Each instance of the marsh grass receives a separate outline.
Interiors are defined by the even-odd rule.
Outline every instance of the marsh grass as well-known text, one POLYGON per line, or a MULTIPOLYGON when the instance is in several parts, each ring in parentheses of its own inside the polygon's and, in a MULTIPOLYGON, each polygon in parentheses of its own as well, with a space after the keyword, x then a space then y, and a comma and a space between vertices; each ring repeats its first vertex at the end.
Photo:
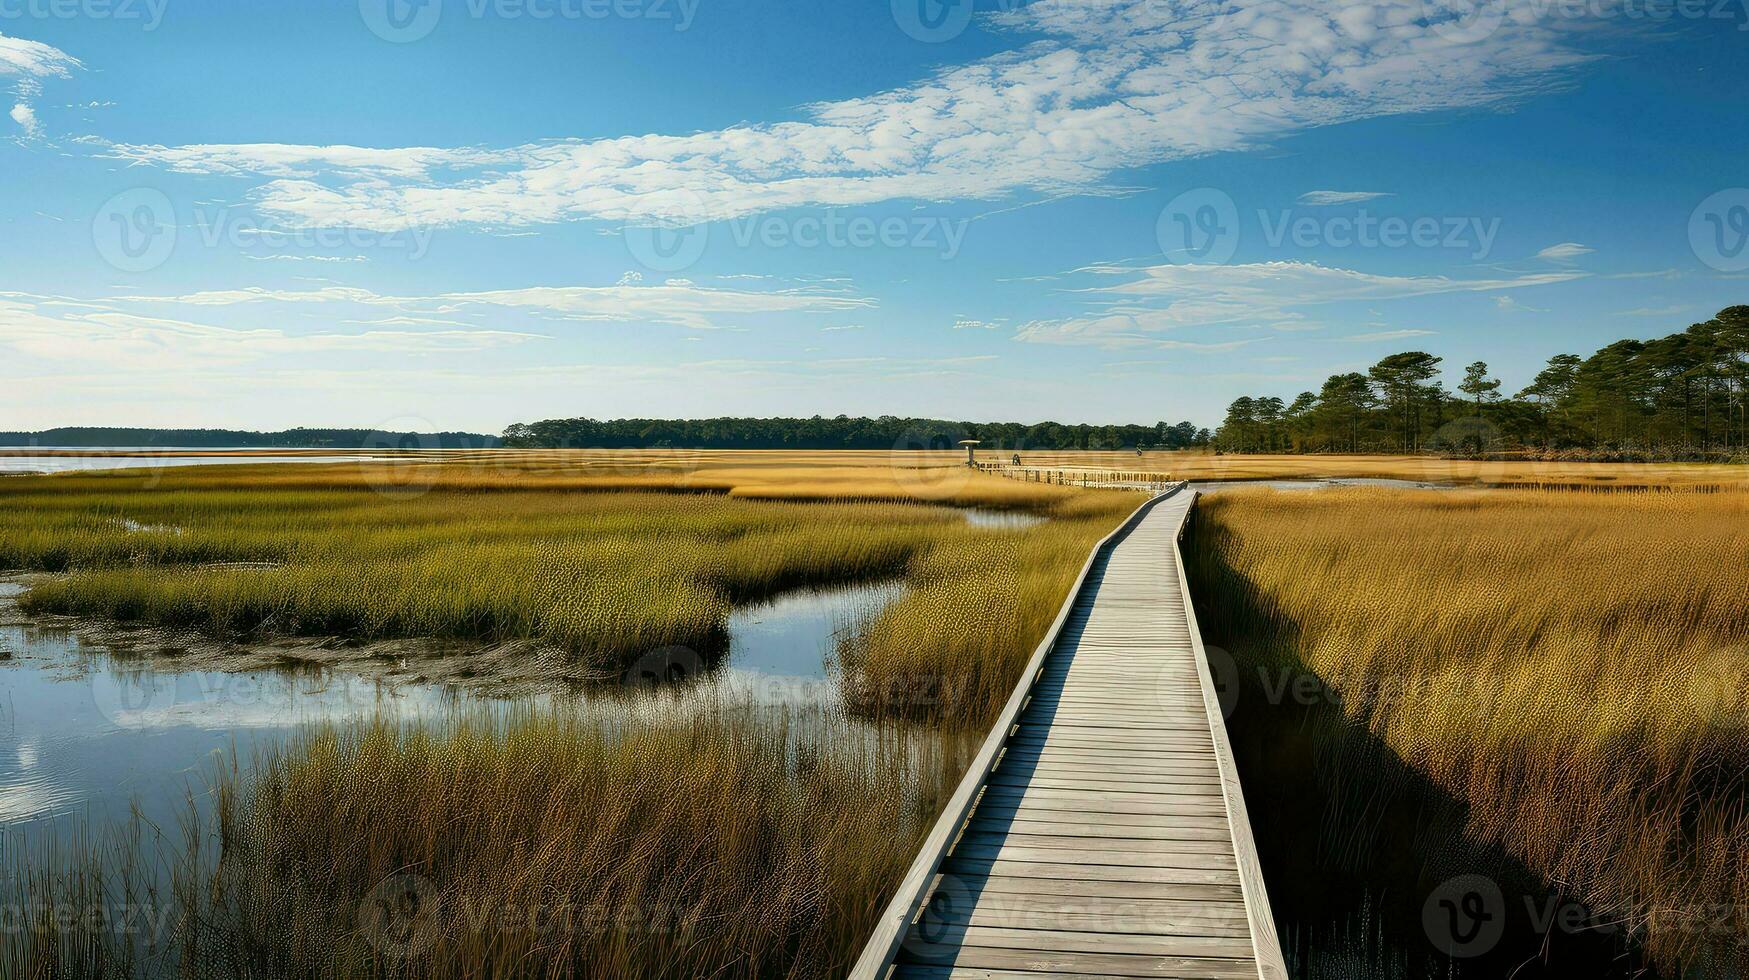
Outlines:
MULTIPOLYGON (((78 615, 209 630, 232 637, 284 634, 354 638, 444 637, 540 641, 564 649, 586 668, 611 673, 653 649, 681 645, 709 654, 722 649, 730 607, 796 587, 919 575, 939 584, 944 568, 959 569, 962 598, 984 589, 989 609, 1049 600, 1031 583, 1016 590, 997 573, 1046 566, 1085 539, 1084 551, 1123 510, 1127 496, 1113 493, 1095 505, 1063 488, 1037 488, 960 469, 923 478, 891 467, 681 467, 668 459, 602 476, 594 464, 560 465, 534 458, 515 462, 417 463, 387 492, 377 464, 238 466, 12 479, 0 485, 0 567, 69 573, 33 587, 20 601, 26 612, 78 615), (1063 514, 1063 527, 1034 536, 970 527, 955 510, 930 506, 932 487, 952 487, 945 499, 1063 514), (741 480, 749 472, 784 485, 784 495, 820 502, 778 500, 741 480)), ((916 603, 913 612, 946 615, 953 610, 916 603)), ((1012 626, 990 643, 1023 642, 1012 626)))
POLYGON ((1295 494, 1252 490, 1203 500, 1190 560, 1205 631, 1232 644, 1245 666, 1272 673, 1309 669, 1341 696, 1343 711, 1411 767, 1467 805, 1467 834, 1501 847, 1532 870, 1583 899, 1598 916, 1641 934, 1648 952, 1659 964, 1745 962, 1749 898, 1749 493, 1414 492, 1366 490, 1295 494))
POLYGON ((188 825, 184 853, 171 855, 162 927, 145 945, 81 923, 100 921, 89 910, 142 900, 140 841, 77 849, 50 874, 15 857, 4 883, 72 925, 23 931, 0 954, 0 977, 450 977, 829 977, 843 974, 973 748, 969 740, 857 725, 826 711, 760 714, 728 707, 718 712, 665 722, 627 712, 466 717, 442 728, 378 721, 312 728, 215 776, 210 811, 188 825))
POLYGON ((1094 493, 1058 507, 1056 520, 1015 535, 988 537, 962 548, 934 550, 912 564, 913 589, 841 644, 839 653, 845 701, 859 711, 875 715, 895 715, 985 730, 1008 699, 1036 645, 1051 625, 1094 544, 1140 504, 1142 496, 1094 493))
POLYGON ((1093 544, 1140 503, 1136 495, 1032 486, 931 463, 903 471, 884 462, 758 458, 706 465, 656 453, 643 461, 510 460, 216 468, 17 478, 0 483, 0 567, 59 572, 22 596, 25 609, 196 627, 240 637, 281 633, 543 639, 609 671, 656 647, 713 645, 732 607, 796 586, 904 577, 908 594, 845 634, 870 633, 839 665, 850 711, 890 719, 866 724, 837 709, 665 708, 665 693, 604 699, 588 712, 516 712, 431 726, 383 720, 309 728, 215 773, 212 790, 169 835, 135 822, 116 837, 6 853, 0 903, 46 909, 0 950, 0 978, 121 977, 830 977, 844 974, 979 739, 976 729, 909 727, 893 715, 972 724, 1000 703, 1093 544), (1024 532, 974 527, 939 502, 1031 510, 1054 519, 1024 532), (85 927, 146 896, 166 912, 147 937, 85 927))

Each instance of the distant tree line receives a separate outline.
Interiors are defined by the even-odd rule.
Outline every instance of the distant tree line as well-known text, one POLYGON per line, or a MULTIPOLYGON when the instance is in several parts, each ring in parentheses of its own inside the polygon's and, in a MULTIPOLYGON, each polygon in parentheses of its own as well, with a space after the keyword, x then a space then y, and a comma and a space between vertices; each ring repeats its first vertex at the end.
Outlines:
POLYGON ((163 429, 99 427, 67 427, 34 432, 0 432, 0 445, 19 447, 64 448, 127 447, 158 448, 323 448, 346 449, 373 448, 493 448, 501 442, 497 436, 462 432, 421 433, 376 431, 360 429, 331 429, 297 428, 276 432, 212 429, 163 429))
POLYGON ((584 418, 543 421, 509 426, 503 436, 505 446, 533 448, 628 448, 865 450, 950 449, 963 439, 977 439, 989 450, 1111 450, 1141 448, 1177 449, 1208 445, 1211 433, 1190 423, 1142 425, 1068 425, 1057 423, 983 423, 894 417, 856 418, 841 415, 833 418, 724 418, 693 420, 624 419, 605 421, 584 418))
POLYGON ((1331 376, 1318 392, 1302 392, 1289 403, 1278 397, 1241 397, 1232 403, 1214 439, 1218 449, 1237 452, 1281 452, 1434 451, 1475 454, 1520 449, 1632 452, 1670 456, 1743 452, 1749 445, 1749 306, 1735 306, 1680 333, 1650 341, 1620 340, 1586 357, 1560 353, 1521 391, 1506 397, 1485 361, 1469 364, 1454 393, 1440 381, 1441 358, 1419 350, 1392 354, 1362 373, 1331 376))

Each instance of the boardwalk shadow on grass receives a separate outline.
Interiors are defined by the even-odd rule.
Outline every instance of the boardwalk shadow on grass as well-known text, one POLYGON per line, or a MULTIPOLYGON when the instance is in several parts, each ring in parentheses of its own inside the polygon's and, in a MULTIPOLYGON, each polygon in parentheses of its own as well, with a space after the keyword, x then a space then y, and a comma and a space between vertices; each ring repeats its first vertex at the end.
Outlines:
MULTIPOLYGON (((1601 919, 1497 845, 1478 842, 1466 834, 1466 803, 1430 781, 1367 729, 1348 720, 1340 696, 1297 660, 1260 657, 1242 641, 1232 641, 1238 691, 1227 721, 1277 925, 1293 977, 1305 980, 1391 980, 1422 977, 1531 980, 1577 977, 1598 980, 1656 977, 1623 930, 1595 927, 1601 919)), ((1200 619, 1210 625, 1265 621, 1261 612, 1245 606, 1256 590, 1231 568, 1190 561, 1187 568, 1200 619)), ((1269 639, 1277 650, 1296 650, 1298 637, 1290 632, 1269 639)))

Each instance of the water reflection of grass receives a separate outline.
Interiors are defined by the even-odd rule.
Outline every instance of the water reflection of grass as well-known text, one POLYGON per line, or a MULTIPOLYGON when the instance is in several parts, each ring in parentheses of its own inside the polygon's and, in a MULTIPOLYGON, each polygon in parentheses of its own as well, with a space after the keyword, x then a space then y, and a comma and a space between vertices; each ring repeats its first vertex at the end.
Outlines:
MULTIPOLYGON (((1745 907, 1749 907, 1749 816, 1742 773, 1748 764, 1749 494, 1330 491, 1317 494, 1237 493, 1204 501, 1191 560, 1208 631, 1242 650, 1241 666, 1278 678, 1304 667, 1337 693, 1342 716, 1412 774, 1461 804, 1464 839, 1493 846, 1589 906, 1590 919, 1643 937, 1646 950, 1660 964, 1742 961, 1745 907)), ((1252 697, 1291 707, 1294 688, 1277 685, 1252 697)), ((1375 799, 1345 808, 1343 821, 1376 813, 1375 799)))
POLYGON ((972 748, 963 739, 849 725, 843 717, 816 711, 756 712, 725 709, 661 723, 617 708, 583 714, 520 713, 508 722, 482 716, 435 728, 381 722, 315 727, 216 777, 212 811, 186 821, 182 848, 157 849, 138 832, 110 841, 75 840, 46 870, 42 854, 8 852, 0 903, 27 910, 0 953, 0 977, 170 977, 186 967, 213 977, 491 976, 806 977, 842 974, 972 748), (137 945, 112 926, 121 910, 151 906, 162 925, 137 945), (168 861, 168 875, 144 873, 156 861, 168 861))

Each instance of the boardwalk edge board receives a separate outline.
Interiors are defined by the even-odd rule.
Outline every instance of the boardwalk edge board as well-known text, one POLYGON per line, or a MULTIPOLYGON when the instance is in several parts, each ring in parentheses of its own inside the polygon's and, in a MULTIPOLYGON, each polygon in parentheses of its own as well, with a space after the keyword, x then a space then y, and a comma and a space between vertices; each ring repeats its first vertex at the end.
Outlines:
MULTIPOLYGON (((949 858, 981 867, 996 859, 1028 861, 1060 853, 1073 859, 1075 841, 1051 841, 1065 850, 1036 851, 1029 843, 1002 843, 983 834, 971 840, 963 839, 982 804, 995 804, 998 812, 984 814, 1000 821, 1015 802, 999 802, 999 798, 1038 797, 1042 815, 1058 809, 1072 809, 1078 793, 1086 797, 1089 809, 1108 813, 1133 809, 1156 816, 1115 817, 1119 824, 1183 812, 1194 826, 1218 820, 1228 832, 1232 851, 1225 870, 1128 869, 1170 879, 1207 880, 1212 884, 1199 886, 1130 886, 1126 887, 1229 887, 1242 906, 1244 943, 1250 956, 1226 961, 1230 976, 1256 976, 1263 980, 1285 980, 1286 972, 1222 715, 1186 584, 1180 546, 1198 495, 1184 496, 1186 484, 1177 484, 1149 499, 1092 549, 1052 626, 1034 652, 1004 708, 927 837, 848 975, 855 980, 883 980, 896 970, 907 975, 920 967, 900 964, 908 935, 936 887, 949 858), (1183 706, 1172 710, 1172 751, 1188 750, 1200 741, 1200 765, 1213 769, 1204 795, 1180 802, 1176 797, 1141 797, 1147 804, 1120 802, 1104 787, 1049 789, 1036 785, 1028 787, 992 785, 992 774, 1019 731, 1037 737, 1036 721, 1023 722, 1023 715, 1033 718, 1033 692, 1063 691, 1060 670, 1081 653, 1087 614, 1100 603, 1114 558, 1121 546, 1165 501, 1175 498, 1184 505, 1182 511, 1163 513, 1147 533, 1151 536, 1169 534, 1170 565, 1161 553, 1161 577, 1151 581, 1162 586, 1166 575, 1176 575, 1176 581, 1158 593, 1170 596, 1165 605, 1181 600, 1185 609, 1182 623, 1169 626, 1181 651, 1186 649, 1181 633, 1188 628, 1188 655, 1195 668, 1178 668, 1183 706), (1074 650, 1059 651, 1067 627, 1076 627, 1074 650), (1196 730, 1181 728, 1185 717, 1201 718, 1196 730), (962 854, 954 849, 964 843, 979 854, 962 854), (1217 886, 1212 883, 1224 879, 1232 884, 1217 886), (1054 659, 1062 651, 1069 660, 1054 659), (1176 515, 1176 525, 1165 526, 1176 515)), ((1100 973, 1093 961, 1106 957, 1058 950, 1049 954, 1071 967, 1078 958, 1089 959, 1082 973, 1100 973)), ((1123 729, 1083 728, 1079 731, 1099 742, 1127 740, 1123 729)), ((1090 878, 1124 877, 1151 880, 1147 874, 1111 875, 1126 868, 1085 867, 1090 878)), ((1151 845, 1137 850, 1171 852, 1193 845, 1151 845)), ((1133 551, 1149 539, 1145 536, 1130 544, 1132 557, 1119 566, 1133 569, 1133 551)), ((1112 705, 1118 716, 1134 716, 1134 709, 1112 705)), ((977 943, 966 943, 963 951, 975 955, 977 943)), ((1072 870, 1073 864, 1037 865, 1072 870)), ((1037 753, 1039 742, 1021 752, 1037 753)), ((1210 912, 1218 912, 1222 906, 1211 902, 1210 912)), ((1137 642, 1153 640, 1144 633, 1137 642)), ((1047 782, 1052 776, 1038 772, 1047 782)))
MULTIPOLYGON (((1209 714, 1217 764, 1221 773, 1221 785, 1226 803, 1242 888, 1261 980, 1286 980, 1288 974, 1268 899, 1260 862, 1222 709, 1197 620, 1184 567, 1181 547, 1174 547, 1174 556, 1205 706, 1209 714)), ((1180 544, 1188 531, 1202 493, 1194 492, 1176 536, 1180 544)))

